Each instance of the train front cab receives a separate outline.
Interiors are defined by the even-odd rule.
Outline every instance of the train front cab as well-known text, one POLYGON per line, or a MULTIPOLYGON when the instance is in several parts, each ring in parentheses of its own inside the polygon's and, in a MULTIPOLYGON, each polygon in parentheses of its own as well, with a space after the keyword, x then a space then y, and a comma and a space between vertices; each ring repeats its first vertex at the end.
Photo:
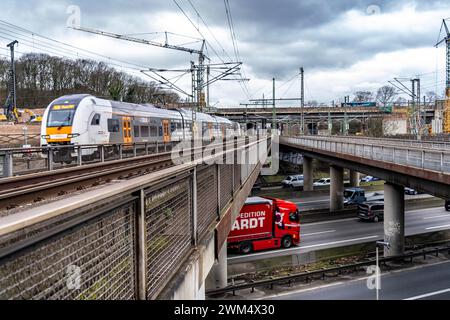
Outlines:
MULTIPOLYGON (((56 147, 52 154, 54 162, 70 162, 75 151, 74 148, 56 148, 62 146, 69 146, 74 145, 73 140, 81 135, 75 132, 78 128, 75 128, 74 121, 79 105, 85 96, 76 96, 74 97, 63 97, 52 102, 45 112, 41 129, 41 146, 44 147, 48 146, 52 147, 56 147)), ((42 157, 46 158, 47 154, 43 153, 42 157)))

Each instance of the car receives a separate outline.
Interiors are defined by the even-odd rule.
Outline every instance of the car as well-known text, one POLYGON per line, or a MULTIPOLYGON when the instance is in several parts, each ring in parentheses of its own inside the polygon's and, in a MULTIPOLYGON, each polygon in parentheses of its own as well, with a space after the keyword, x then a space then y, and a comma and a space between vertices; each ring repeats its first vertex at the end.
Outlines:
POLYGON ((410 195, 417 195, 419 192, 417 190, 407 187, 405 187, 405 194, 410 195))
POLYGON ((296 187, 303 186, 303 175, 292 175, 287 177, 281 182, 283 188, 293 187, 296 187), (294 183, 297 185, 293 186, 293 184, 294 183), (300 186, 300 182, 301 180, 301 184, 300 186))
POLYGON ((378 222, 384 219, 384 202, 378 201, 374 201, 372 202, 365 202, 359 205, 358 204, 358 209, 357 213, 358 217, 362 220, 377 222, 378 222))
POLYGON ((446 211, 450 211, 450 200, 446 200, 445 203, 445 209, 446 211))
POLYGON ((319 180, 318 181, 313 183, 313 186, 327 186, 331 185, 331 178, 323 178, 319 180))
POLYGON ((366 197, 365 196, 365 190, 361 188, 348 188, 344 190, 344 206, 354 205, 362 203, 367 201, 366 197))
POLYGON ((382 179, 375 177, 371 176, 367 176, 362 178, 361 177, 360 182, 372 182, 381 180, 382 179))

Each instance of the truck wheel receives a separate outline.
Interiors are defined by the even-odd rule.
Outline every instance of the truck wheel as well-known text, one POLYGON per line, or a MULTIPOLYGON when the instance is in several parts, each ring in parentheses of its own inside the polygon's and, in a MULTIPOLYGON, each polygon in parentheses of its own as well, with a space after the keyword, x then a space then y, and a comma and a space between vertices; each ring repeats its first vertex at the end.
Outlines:
POLYGON ((286 236, 282 239, 282 243, 281 243, 283 248, 290 248, 292 245, 292 240, 290 236, 286 236))
POLYGON ((244 254, 247 254, 251 252, 252 250, 252 246, 250 242, 244 242, 240 244, 239 251, 244 254))

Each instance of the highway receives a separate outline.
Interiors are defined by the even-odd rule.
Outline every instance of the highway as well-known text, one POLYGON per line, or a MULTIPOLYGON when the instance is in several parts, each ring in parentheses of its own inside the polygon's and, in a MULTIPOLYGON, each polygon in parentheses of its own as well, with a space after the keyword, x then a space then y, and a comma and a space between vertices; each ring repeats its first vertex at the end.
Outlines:
MULTIPOLYGON (((381 289, 379 293, 380 300, 450 300, 450 260, 429 265, 416 267, 409 269, 396 271, 389 273, 383 273, 381 279, 381 289)), ((293 292, 286 292, 265 298, 263 299, 286 300, 374 300, 376 296, 376 292, 367 288, 367 277, 363 277, 358 279, 348 281, 338 282, 326 285, 304 289, 293 292)))
MULTIPOLYGON (((286 200, 293 202, 297 205, 300 211, 306 210, 325 209, 330 208, 330 199, 329 194, 323 194, 319 195, 316 195, 312 197, 304 197, 286 198, 286 200)), ((374 195, 384 195, 384 190, 377 191, 366 191, 366 196, 369 201, 374 195)), ((417 195, 405 195, 405 200, 425 198, 431 197, 430 195, 422 194, 417 195)))
MULTIPOLYGON (((361 221, 356 218, 345 219, 306 224, 301 225, 301 242, 300 246, 284 249, 258 252, 247 255, 229 255, 228 260, 229 264, 245 262, 286 255, 303 253, 320 249, 330 248, 360 243, 382 239, 384 235, 383 222, 378 223, 361 221)), ((414 210, 406 212, 405 219, 405 235, 412 235, 442 230, 450 229, 450 212, 446 212, 442 207, 414 210)))

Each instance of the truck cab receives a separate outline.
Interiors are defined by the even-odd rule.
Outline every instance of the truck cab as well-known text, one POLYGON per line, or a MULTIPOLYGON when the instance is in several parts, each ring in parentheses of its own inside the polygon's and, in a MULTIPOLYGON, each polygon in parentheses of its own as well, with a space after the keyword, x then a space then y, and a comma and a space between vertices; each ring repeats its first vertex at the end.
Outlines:
POLYGON ((231 231, 227 239, 227 247, 230 249, 237 249, 240 253, 247 254, 253 251, 280 248, 287 248, 300 243, 300 219, 297 207, 294 203, 279 199, 267 197, 252 197, 247 199, 236 220, 233 224, 231 231))
POLYGON ((361 188, 346 188, 344 192, 344 205, 348 206, 349 205, 361 204, 367 200, 365 194, 365 190, 361 188))

